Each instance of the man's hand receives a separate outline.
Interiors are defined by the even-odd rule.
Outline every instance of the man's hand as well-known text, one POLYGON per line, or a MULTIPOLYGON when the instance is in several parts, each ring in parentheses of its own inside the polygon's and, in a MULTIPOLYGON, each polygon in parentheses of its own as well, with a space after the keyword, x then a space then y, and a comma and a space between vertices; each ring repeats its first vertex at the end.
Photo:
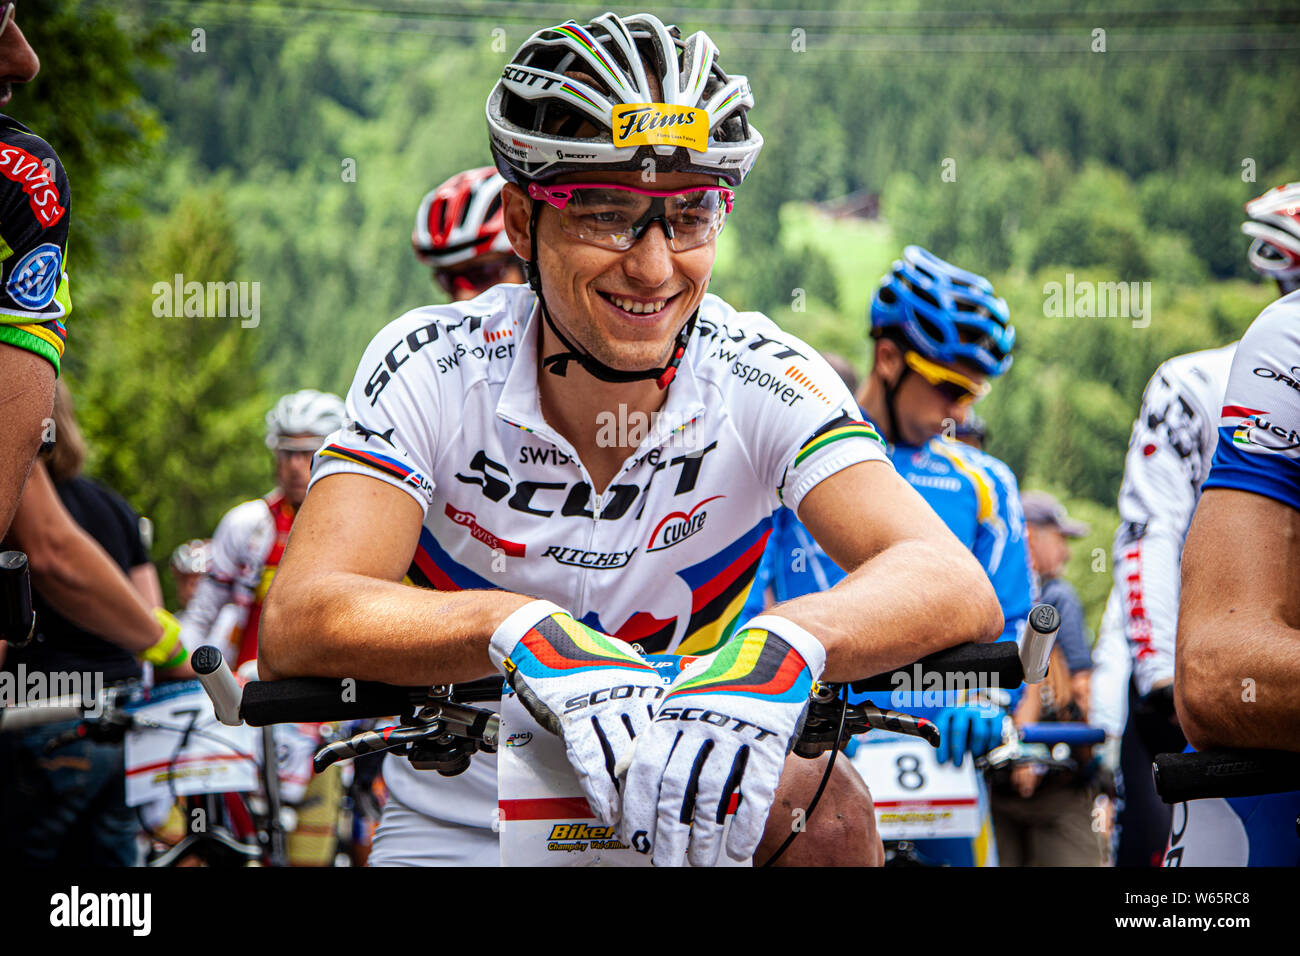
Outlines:
POLYGON ((1021 798, 1028 799, 1032 797, 1036 790, 1041 779, 1040 775, 1035 767, 1029 764, 1020 764, 1012 768, 1010 772, 1010 780, 1011 784, 1021 798))
POLYGON ((826 653, 819 641, 798 625, 774 614, 757 617, 717 652, 684 669, 656 711, 653 724, 638 741, 626 777, 622 832, 623 842, 652 846, 654 865, 715 865, 722 849, 722 831, 734 795, 740 799, 726 843, 727 855, 738 862, 752 856, 760 841, 788 750, 803 724, 812 683, 823 671, 826 653))
POLYGON ((615 766, 628 761, 634 740, 649 727, 653 706, 667 690, 655 671, 627 643, 587 627, 551 602, 533 601, 513 613, 495 631, 488 650, 494 664, 502 670, 527 710, 543 727, 560 736, 592 811, 605 827, 616 824, 619 814, 619 782, 615 766))
POLYGON ((951 761, 955 767, 961 767, 964 756, 968 751, 972 756, 981 756, 1000 743, 1005 715, 1001 710, 993 707, 962 705, 943 708, 933 721, 941 734, 941 743, 935 755, 937 762, 941 764, 951 761))

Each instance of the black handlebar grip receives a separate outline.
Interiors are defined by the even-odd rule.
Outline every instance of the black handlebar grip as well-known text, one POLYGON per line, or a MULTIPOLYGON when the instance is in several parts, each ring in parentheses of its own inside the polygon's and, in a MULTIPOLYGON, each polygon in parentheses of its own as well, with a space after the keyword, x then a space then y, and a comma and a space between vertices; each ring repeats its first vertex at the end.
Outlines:
POLYGON ((1193 753, 1161 754, 1154 757, 1153 772, 1157 791, 1164 802, 1171 804, 1194 799, 1239 797, 1300 790, 1300 753, 1286 751, 1231 749, 1193 753))
POLYGON ((854 681, 850 685, 854 692, 892 691, 900 689, 922 691, 927 690, 926 679, 933 683, 935 679, 929 674, 937 674, 946 690, 954 681, 961 681, 965 689, 990 688, 1016 688, 1023 682, 1023 671, 1017 645, 1009 640, 986 644, 963 644, 937 652, 908 667, 854 681))
POLYGON ((251 726, 265 726, 278 723, 323 722, 384 717, 409 713, 413 707, 427 700, 429 687, 403 687, 375 682, 327 678, 292 678, 278 681, 254 681, 244 685, 240 716, 251 726))
POLYGON ((25 553, 18 551, 0 552, 0 638, 16 647, 22 647, 30 641, 35 629, 35 617, 32 605, 28 559, 25 553))

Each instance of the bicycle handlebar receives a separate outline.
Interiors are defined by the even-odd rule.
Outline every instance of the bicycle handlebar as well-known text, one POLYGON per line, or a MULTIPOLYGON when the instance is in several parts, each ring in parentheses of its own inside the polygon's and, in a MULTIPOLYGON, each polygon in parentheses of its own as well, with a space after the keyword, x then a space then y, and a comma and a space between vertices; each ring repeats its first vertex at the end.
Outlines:
MULTIPOLYGON (((429 686, 400 686, 377 682, 331 678, 290 678, 279 681, 251 681, 242 688, 242 700, 233 708, 241 719, 254 727, 276 723, 319 722, 382 717, 405 713, 426 701, 429 686)), ((1018 687, 1023 675, 1018 648, 1012 641, 989 644, 961 645, 935 653, 911 666, 851 683, 853 691, 894 690, 899 679, 914 680, 913 668, 918 666, 943 678, 978 675, 981 687, 996 679, 999 686, 1018 687)), ((452 686, 452 699, 460 703, 484 702, 499 699, 504 681, 502 677, 489 677, 452 686)), ((223 662, 208 658, 200 647, 190 660, 204 685, 222 684, 223 662)), ((209 689, 215 704, 222 689, 209 689)), ((225 722, 218 707, 218 716, 225 722)))
POLYGON ((1300 753, 1285 751, 1242 749, 1225 749, 1193 753, 1161 754, 1154 757, 1153 772, 1157 791, 1163 801, 1170 804, 1196 799, 1240 797, 1300 790, 1300 753))
POLYGON ((81 718, 88 707, 79 695, 72 695, 20 706, 0 707, 0 733, 19 732, 32 728, 81 718))
POLYGON ((1052 745, 1062 743, 1072 746, 1085 746, 1103 743, 1106 735, 1105 729, 1078 722, 1048 722, 1044 723, 1027 724, 1020 728, 1019 733, 1020 740, 1025 743, 1039 743, 1052 745))
POLYGON ((855 692, 893 691, 903 682, 917 691, 927 686, 924 678, 935 674, 942 680, 976 678, 972 688, 989 686, 1018 687, 1022 681, 1024 673, 1017 644, 1008 641, 989 644, 962 644, 932 654, 907 667, 850 682, 851 689, 855 692))
POLYGON ((191 665, 200 683, 213 703, 216 716, 225 725, 238 726, 242 723, 240 715, 242 692, 221 652, 213 646, 205 645, 196 649, 191 656, 191 665))
POLYGON ((0 638, 17 648, 25 646, 35 634, 35 616, 32 604, 28 558, 25 553, 18 551, 0 552, 0 638))

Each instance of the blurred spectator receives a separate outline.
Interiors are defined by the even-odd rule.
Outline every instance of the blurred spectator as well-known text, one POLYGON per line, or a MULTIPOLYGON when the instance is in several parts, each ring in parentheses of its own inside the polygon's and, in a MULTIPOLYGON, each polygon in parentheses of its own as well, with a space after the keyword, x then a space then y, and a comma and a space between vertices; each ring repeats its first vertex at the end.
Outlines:
MULTIPOLYGON (((993 780, 992 809, 1000 863, 1005 866, 1103 866, 1107 841, 1093 821, 1099 787, 1091 768, 1091 748, 1077 748, 1071 753, 1079 769, 1072 771, 1054 769, 1043 773, 1040 767, 1028 763, 1015 766, 1006 776, 993 780)), ((1030 491, 1022 495, 1029 542, 1030 559, 1040 582, 1040 600, 1056 607, 1062 618, 1047 680, 1023 697, 1013 717, 1017 725, 1058 721, 1087 721, 1088 680, 1092 665, 1088 641, 1084 630, 1082 605, 1074 589, 1062 576, 1070 555, 1069 539, 1085 536, 1088 526, 1071 519, 1062 504, 1047 493, 1030 491)))
MULTIPOLYGON (((0 861, 36 866, 83 864, 98 866, 129 866, 137 863, 137 815, 125 803, 125 769, 123 744, 79 740, 46 755, 44 744, 78 724, 70 721, 0 736, 0 861)), ((86 453, 65 383, 58 381, 53 412, 57 441, 41 456, 59 499, 75 521, 101 545, 150 608, 162 605, 158 576, 141 539, 141 517, 114 491, 80 474, 86 453)), ((87 673, 107 685, 143 676, 141 663, 132 652, 76 625, 34 588, 38 635, 27 647, 11 649, 3 667, 12 672, 23 666, 27 674, 87 673)))

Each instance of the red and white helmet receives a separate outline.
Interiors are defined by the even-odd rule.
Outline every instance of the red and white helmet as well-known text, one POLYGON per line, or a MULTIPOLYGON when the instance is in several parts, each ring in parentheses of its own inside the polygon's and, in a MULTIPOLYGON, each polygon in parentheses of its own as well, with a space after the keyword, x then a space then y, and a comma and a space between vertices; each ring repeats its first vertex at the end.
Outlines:
POLYGON ((456 174, 424 197, 419 207, 412 236, 413 248, 418 261, 437 270, 467 262, 485 255, 514 253, 505 232, 501 193, 505 181, 493 166, 485 166, 456 174))
POLYGON ((1251 266, 1258 272, 1268 278, 1282 280, 1300 278, 1300 181, 1273 188, 1245 205, 1249 220, 1242 224, 1241 230, 1254 239, 1248 253, 1251 266))

